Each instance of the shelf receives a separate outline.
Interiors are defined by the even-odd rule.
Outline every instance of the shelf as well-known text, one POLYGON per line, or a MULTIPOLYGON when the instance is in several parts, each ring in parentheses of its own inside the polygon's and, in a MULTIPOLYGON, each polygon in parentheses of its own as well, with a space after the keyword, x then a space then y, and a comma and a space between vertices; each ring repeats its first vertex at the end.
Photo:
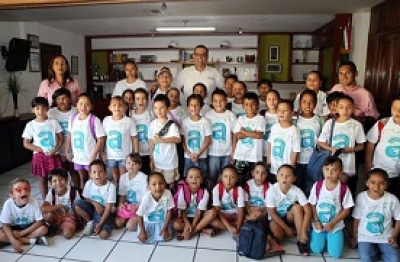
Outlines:
MULTIPOLYGON (((258 47, 250 46, 233 46, 231 47, 207 47, 209 51, 210 50, 258 50, 258 47)), ((182 47, 179 49, 186 50, 194 50, 194 47, 182 47)))
MULTIPOLYGON (((162 62, 156 61, 154 62, 135 62, 137 65, 142 64, 179 64, 182 62, 178 61, 164 61, 162 62)), ((121 62, 110 62, 111 64, 116 65, 122 65, 125 63, 121 62)))
POLYGON ((221 64, 234 65, 238 65, 249 64, 253 64, 257 65, 259 63, 257 62, 223 62, 219 61, 221 62, 216 62, 217 64, 221 64))
POLYGON ((115 53, 117 50, 117 52, 122 51, 160 51, 180 51, 183 49, 181 48, 173 48, 163 47, 165 48, 160 47, 148 48, 144 47, 142 48, 118 48, 100 49, 93 49, 90 51, 109 51, 115 53))
POLYGON ((290 63, 293 65, 319 65, 319 63, 317 62, 299 62, 297 63, 295 62, 290 63))
POLYGON ((307 48, 293 47, 292 50, 294 51, 298 50, 299 51, 318 51, 320 50, 316 47, 307 48))

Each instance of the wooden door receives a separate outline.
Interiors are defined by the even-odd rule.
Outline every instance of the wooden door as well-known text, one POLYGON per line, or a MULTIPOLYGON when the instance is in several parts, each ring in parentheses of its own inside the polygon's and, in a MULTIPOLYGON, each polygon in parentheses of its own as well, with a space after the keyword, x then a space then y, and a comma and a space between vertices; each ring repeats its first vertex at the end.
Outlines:
POLYGON ((60 45, 56 45, 44 43, 41 43, 40 46, 41 65, 41 69, 42 79, 43 79, 47 78, 48 74, 48 70, 50 61, 54 56, 60 55, 62 54, 60 45))

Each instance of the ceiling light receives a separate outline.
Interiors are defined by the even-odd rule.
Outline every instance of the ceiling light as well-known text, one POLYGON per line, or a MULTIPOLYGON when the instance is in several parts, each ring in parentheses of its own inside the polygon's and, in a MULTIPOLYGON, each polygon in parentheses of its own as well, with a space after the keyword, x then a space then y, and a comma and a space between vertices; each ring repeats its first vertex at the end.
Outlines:
POLYGON ((205 31, 216 31, 216 27, 192 27, 185 26, 181 27, 159 27, 155 28, 155 31, 160 32, 186 32, 205 31))

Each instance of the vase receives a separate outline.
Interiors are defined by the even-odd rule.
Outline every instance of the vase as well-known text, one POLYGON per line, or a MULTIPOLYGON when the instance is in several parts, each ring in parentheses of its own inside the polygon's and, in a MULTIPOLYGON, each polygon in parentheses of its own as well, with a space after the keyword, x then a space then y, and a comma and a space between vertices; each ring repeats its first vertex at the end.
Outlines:
POLYGON ((13 115, 14 117, 19 118, 20 116, 18 106, 18 94, 12 94, 13 106, 14 104, 13 115))

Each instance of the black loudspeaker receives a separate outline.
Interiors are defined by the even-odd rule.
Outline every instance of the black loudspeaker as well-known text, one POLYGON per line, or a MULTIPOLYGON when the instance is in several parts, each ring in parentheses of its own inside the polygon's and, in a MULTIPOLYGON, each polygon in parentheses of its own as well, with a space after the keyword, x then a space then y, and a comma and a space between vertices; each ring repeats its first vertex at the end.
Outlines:
POLYGON ((93 98, 103 98, 103 86, 101 85, 93 85, 93 98))
POLYGON ((27 40, 15 38, 11 38, 9 45, 9 48, 6 61, 6 70, 11 72, 14 71, 25 71, 27 66, 27 62, 29 58, 31 42, 27 40))

